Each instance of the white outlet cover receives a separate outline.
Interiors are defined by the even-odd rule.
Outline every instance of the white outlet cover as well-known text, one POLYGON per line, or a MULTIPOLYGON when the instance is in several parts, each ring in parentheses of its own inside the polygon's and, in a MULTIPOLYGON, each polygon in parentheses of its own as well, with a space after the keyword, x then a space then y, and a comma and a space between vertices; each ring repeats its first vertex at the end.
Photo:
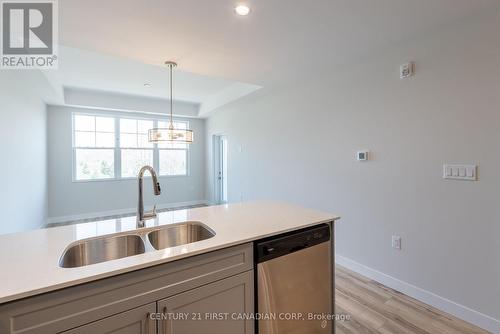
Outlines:
POLYGON ((401 250, 401 237, 399 236, 394 235, 393 237, 392 235, 392 248, 396 249, 401 250))
POLYGON ((367 150, 356 151, 356 159, 359 161, 367 161, 369 158, 369 151, 367 150))

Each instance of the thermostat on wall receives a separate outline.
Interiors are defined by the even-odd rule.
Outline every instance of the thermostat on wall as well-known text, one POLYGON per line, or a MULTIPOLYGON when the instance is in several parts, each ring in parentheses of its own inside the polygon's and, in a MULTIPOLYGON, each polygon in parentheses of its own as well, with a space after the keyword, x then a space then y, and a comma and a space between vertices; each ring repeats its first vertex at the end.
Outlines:
POLYGON ((405 79, 410 77, 414 75, 415 73, 415 63, 413 62, 407 62, 409 63, 402 64, 400 67, 400 79, 405 79))
POLYGON ((363 151, 358 151, 356 155, 357 160, 360 161, 367 161, 369 158, 369 151, 365 151, 367 150, 363 151))

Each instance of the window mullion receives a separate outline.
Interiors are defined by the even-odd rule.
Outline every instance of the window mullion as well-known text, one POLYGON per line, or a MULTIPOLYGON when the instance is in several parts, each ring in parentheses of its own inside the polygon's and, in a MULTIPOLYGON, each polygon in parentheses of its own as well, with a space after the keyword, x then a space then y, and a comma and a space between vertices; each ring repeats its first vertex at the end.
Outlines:
POLYGON ((137 120, 135 120, 136 126, 136 131, 135 135, 136 145, 137 148, 140 148, 139 143, 139 121, 137 120))
POLYGON ((186 165, 185 175, 188 176, 190 175, 190 158, 189 149, 185 149, 184 152, 185 153, 186 165))
POLYGON ((94 147, 97 147, 97 117, 95 116, 93 117, 94 121, 94 147))
MULTIPOLYGON (((157 143, 153 143, 153 168, 157 171, 158 175, 160 175, 159 164, 159 150, 158 145, 157 143)), ((158 126, 158 120, 154 119, 156 120, 153 120, 153 128, 157 128, 158 126)))
POLYGON ((114 166, 115 178, 117 179, 121 178, 121 164, 120 133, 120 120, 119 116, 114 118, 115 122, 115 142, 114 157, 115 161, 114 166))

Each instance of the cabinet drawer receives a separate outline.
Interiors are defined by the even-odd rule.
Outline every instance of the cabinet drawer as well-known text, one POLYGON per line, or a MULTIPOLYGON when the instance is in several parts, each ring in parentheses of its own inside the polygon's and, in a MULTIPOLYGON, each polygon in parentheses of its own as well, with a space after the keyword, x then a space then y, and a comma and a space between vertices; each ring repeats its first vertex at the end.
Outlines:
POLYGON ((0 334, 52 334, 87 324, 170 296, 249 270, 253 269, 253 246, 249 243, 183 259, 88 283, 5 304, 0 306, 0 334))
POLYGON ((86 334, 90 333, 95 334, 105 334, 118 333, 123 334, 127 333, 134 334, 156 334, 156 325, 149 315, 156 312, 156 306, 155 302, 147 305, 130 310, 80 327, 61 333, 62 334, 86 334))

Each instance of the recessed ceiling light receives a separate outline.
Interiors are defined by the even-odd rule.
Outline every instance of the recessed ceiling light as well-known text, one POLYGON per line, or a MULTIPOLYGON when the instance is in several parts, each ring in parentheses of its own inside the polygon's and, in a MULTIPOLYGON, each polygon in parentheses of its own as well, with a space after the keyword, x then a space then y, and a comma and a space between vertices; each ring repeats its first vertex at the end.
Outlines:
POLYGON ((248 6, 244 5, 237 5, 239 6, 235 7, 235 11, 238 15, 243 16, 245 16, 249 14, 250 12, 250 8, 248 6))
POLYGON ((148 88, 152 87, 152 84, 148 83, 144 83, 144 87, 148 88))

